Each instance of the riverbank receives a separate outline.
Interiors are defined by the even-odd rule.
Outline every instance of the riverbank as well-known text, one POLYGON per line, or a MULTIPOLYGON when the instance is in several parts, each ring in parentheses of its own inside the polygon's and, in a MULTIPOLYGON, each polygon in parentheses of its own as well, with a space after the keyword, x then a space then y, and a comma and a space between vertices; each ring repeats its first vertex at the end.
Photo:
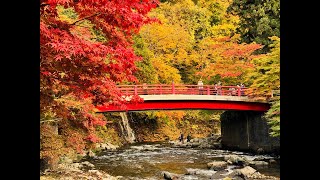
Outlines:
POLYGON ((58 169, 54 171, 47 171, 41 175, 40 180, 47 180, 57 179, 70 180, 77 179, 108 180, 149 180, 174 179, 178 180, 203 179, 218 179, 255 180, 259 179, 274 180, 280 179, 280 171, 279 166, 281 158, 268 155, 258 155, 241 152, 209 148, 205 146, 210 138, 205 139, 192 139, 192 143, 204 142, 200 147, 182 146, 178 146, 179 142, 165 142, 139 143, 129 144, 123 147, 112 149, 107 149, 85 157, 81 161, 75 162, 66 159, 63 164, 59 164, 58 169))
POLYGON ((40 176, 40 180, 57 180, 55 179, 64 180, 82 179, 99 180, 117 180, 121 178, 120 176, 117 177, 109 175, 108 173, 93 168, 95 166, 87 161, 83 161, 85 162, 77 163, 65 163, 59 164, 57 169, 53 171, 47 171, 41 174, 40 176), (86 167, 88 169, 82 169, 86 167))
POLYGON ((90 150, 82 154, 78 154, 78 159, 71 159, 68 157, 61 157, 62 162, 59 163, 56 168, 52 169, 45 169, 47 170, 40 171, 40 180, 53 180, 57 179, 62 180, 84 179, 97 180, 116 180, 120 178, 120 176, 118 177, 112 176, 105 172, 94 168, 94 165, 87 161, 86 161, 81 162, 81 160, 88 158, 92 158, 96 157, 96 153, 102 152, 106 150, 112 151, 116 151, 119 147, 118 145, 114 145, 109 143, 97 143, 95 147, 95 153, 94 151, 90 150))

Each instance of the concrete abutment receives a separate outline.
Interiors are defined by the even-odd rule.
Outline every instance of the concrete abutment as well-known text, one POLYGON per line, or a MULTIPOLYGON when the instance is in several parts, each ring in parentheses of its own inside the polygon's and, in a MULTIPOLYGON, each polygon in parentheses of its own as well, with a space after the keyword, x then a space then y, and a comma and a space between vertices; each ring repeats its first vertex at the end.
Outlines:
POLYGON ((271 137, 269 134, 270 130, 270 126, 268 125, 266 120, 263 116, 265 112, 249 111, 225 111, 221 116, 221 125, 222 147, 228 149, 233 150, 248 151, 258 153, 271 153, 280 154, 280 138, 271 137))

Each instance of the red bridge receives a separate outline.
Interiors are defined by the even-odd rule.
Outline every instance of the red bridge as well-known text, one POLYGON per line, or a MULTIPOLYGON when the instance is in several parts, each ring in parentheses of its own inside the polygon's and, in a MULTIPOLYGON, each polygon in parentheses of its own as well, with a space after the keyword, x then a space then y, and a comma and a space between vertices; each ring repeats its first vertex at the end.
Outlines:
POLYGON ((97 107, 100 112, 127 111, 163 110, 172 110, 195 109, 222 110, 240 110, 263 111, 267 111, 271 106, 266 102, 259 102, 251 100, 246 94, 247 88, 242 88, 239 86, 225 86, 205 85, 201 86, 195 85, 174 85, 176 84, 168 85, 160 84, 150 85, 144 84, 142 85, 119 85, 118 87, 122 94, 125 100, 130 100, 133 95, 138 95, 145 101, 141 103, 130 103, 126 104, 126 108, 124 109, 114 105, 104 106, 97 107))

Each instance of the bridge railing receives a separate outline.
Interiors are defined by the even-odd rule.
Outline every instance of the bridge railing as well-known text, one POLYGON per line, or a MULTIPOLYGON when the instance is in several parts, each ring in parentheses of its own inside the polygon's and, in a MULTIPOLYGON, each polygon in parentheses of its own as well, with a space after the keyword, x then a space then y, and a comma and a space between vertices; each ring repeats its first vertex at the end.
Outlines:
POLYGON ((172 94, 193 95, 212 95, 233 96, 246 96, 246 92, 247 88, 243 88, 236 86, 220 86, 208 85, 204 85, 201 87, 197 85, 178 85, 174 84, 170 85, 164 84, 145 84, 141 85, 119 85, 117 86, 121 92, 122 93, 127 96, 132 95, 161 95, 172 94))

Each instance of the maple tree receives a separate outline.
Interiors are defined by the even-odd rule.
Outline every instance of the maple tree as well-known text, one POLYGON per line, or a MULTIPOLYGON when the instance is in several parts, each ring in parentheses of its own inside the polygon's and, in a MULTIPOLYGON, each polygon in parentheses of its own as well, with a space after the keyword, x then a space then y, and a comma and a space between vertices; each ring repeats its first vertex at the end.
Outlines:
POLYGON ((66 134, 70 126, 69 121, 72 121, 72 125, 84 129, 85 137, 79 139, 95 142, 99 141, 94 132, 95 126, 105 125, 104 115, 95 113, 95 106, 101 104, 109 105, 107 103, 123 104, 120 92, 117 91, 116 84, 125 81, 137 81, 133 74, 136 70, 135 62, 141 59, 134 54, 132 36, 137 33, 142 25, 155 21, 155 19, 145 16, 149 11, 157 6, 158 0, 125 0, 121 1, 111 0, 87 1, 89 0, 40 0, 40 111, 42 120, 45 120, 57 117, 63 118, 59 124, 66 134))
POLYGON ((248 44, 244 43, 240 44, 238 43, 239 39, 239 35, 235 35, 231 37, 208 38, 205 44, 199 44, 205 51, 201 56, 205 56, 203 62, 202 66, 204 66, 198 73, 200 76, 205 78, 208 83, 215 83, 221 81, 225 85, 233 85, 243 83, 245 75, 253 66, 250 61, 250 60, 258 55, 253 55, 253 52, 261 48, 262 46, 258 44, 248 44))
POLYGON ((176 0, 172 0, 160 4, 159 7, 149 13, 149 17, 155 17, 161 21, 161 24, 150 24, 143 27, 140 32, 141 41, 143 41, 148 52, 148 56, 142 56, 150 61, 151 66, 156 68, 155 79, 160 79, 164 82, 169 82, 172 80, 179 82, 195 84, 202 77, 198 72, 203 70, 209 63, 210 59, 214 58, 210 49, 213 42, 211 38, 223 38, 234 35, 239 18, 235 15, 227 14, 227 8, 231 2, 229 1, 221 1, 217 0, 211 1, 205 0, 193 1, 189 0, 185 1, 176 0), (174 76, 175 72, 179 75, 174 76))
POLYGON ((251 62, 254 66, 254 68, 250 69, 250 70, 246 77, 246 81, 250 86, 250 95, 254 97, 262 97, 266 98, 271 97, 271 94, 272 90, 280 90, 280 38, 275 36, 274 36, 270 38, 273 42, 270 46, 271 50, 271 52, 252 59, 251 62))
POLYGON ((161 24, 150 24, 143 27, 140 32, 141 39, 144 43, 150 55, 149 57, 143 56, 144 60, 149 59, 152 65, 156 70, 155 75, 156 83, 170 83, 173 81, 176 83, 190 83, 189 76, 193 76, 194 73, 189 73, 189 70, 193 72, 193 67, 194 61, 197 61, 198 55, 193 49, 197 40, 202 37, 208 34, 210 26, 208 13, 210 14, 209 11, 196 5, 190 0, 186 1, 169 1, 166 3, 161 3, 158 8, 155 9, 149 13, 149 17, 155 17, 160 20, 161 24))

